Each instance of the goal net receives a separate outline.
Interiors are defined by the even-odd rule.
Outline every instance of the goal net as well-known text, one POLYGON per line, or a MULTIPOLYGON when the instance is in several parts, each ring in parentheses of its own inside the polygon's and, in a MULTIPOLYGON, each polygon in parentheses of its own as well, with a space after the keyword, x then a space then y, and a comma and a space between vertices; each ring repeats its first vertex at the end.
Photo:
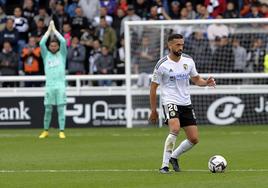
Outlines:
MULTIPOLYGON (((136 120, 143 120, 146 125, 148 117, 150 76, 158 60, 162 57, 168 54, 167 43, 167 39, 170 34, 178 33, 183 35, 185 40, 184 53, 190 56, 194 59, 198 71, 201 75, 206 77, 210 75, 215 76, 217 83, 217 89, 205 88, 199 88, 191 85, 192 101, 195 109, 199 124, 216 124, 220 125, 237 124, 266 124, 268 121, 268 77, 266 73, 268 73, 268 19, 218 19, 214 20, 202 20, 140 21, 126 22, 125 29, 126 63, 127 115, 127 127, 141 126, 140 121, 137 125, 136 120), (133 75, 138 75, 138 80, 133 80, 133 75), (143 111, 140 109, 148 109, 143 111)), ((163 123, 163 117, 161 111, 161 101, 159 101, 160 127, 163 123)))

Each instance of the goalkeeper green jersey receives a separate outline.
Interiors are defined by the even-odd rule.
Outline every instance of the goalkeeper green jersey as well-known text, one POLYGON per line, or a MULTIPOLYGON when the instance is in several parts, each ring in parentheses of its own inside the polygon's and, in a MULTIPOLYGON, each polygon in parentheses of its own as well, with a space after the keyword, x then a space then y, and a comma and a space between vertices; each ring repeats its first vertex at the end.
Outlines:
POLYGON ((44 64, 44 68, 46 77, 46 87, 55 88, 62 88, 66 86, 65 73, 66 61, 67 51, 66 42, 64 38, 58 32, 54 33, 60 42, 60 46, 59 51, 58 51, 54 54, 49 51, 46 45, 46 43, 48 39, 48 37, 44 36, 40 42, 41 52, 44 64))

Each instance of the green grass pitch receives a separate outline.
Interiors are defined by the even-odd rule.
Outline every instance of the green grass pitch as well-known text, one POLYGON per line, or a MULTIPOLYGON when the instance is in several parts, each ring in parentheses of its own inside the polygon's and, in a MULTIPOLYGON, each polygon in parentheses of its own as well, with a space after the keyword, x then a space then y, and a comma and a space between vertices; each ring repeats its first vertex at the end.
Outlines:
MULTIPOLYGON (((29 130, 0 130, 0 187, 44 188, 53 187, 62 188, 66 187, 73 188, 87 187, 92 188, 173 188, 181 187, 186 188, 254 188, 268 188, 268 126, 229 126, 225 127, 217 126, 199 126, 200 134, 200 143, 191 150, 183 155, 180 160, 182 172, 178 173, 173 172, 168 175, 159 174, 158 169, 161 165, 163 146, 164 141, 168 132, 167 128, 136 128, 132 129, 118 128, 100 128, 66 129, 67 138, 61 141, 57 136, 58 131, 52 128, 49 138, 39 140, 38 136, 41 131, 37 129, 29 130), (219 174, 210 173, 207 167, 208 159, 215 154, 223 155, 227 159, 228 165, 226 172, 219 174)), ((185 138, 182 130, 176 144, 185 138)))

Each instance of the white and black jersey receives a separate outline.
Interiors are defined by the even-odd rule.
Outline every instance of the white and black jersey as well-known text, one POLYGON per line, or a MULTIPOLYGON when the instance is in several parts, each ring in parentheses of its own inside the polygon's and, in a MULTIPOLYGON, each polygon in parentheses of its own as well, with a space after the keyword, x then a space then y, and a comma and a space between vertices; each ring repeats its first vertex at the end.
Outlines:
POLYGON ((189 82, 190 77, 198 76, 198 73, 196 69, 195 63, 191 57, 183 53, 180 59, 177 63, 170 59, 168 55, 159 60, 154 70, 152 78, 152 82, 160 84, 161 88, 161 94, 162 104, 165 105, 170 104, 174 104, 184 106, 190 105, 191 103, 189 88, 190 83, 189 82))
POLYGON ((22 39, 26 41, 27 39, 29 26, 28 21, 26 18, 22 17, 14 17, 14 29, 15 27, 18 31, 20 35, 20 39, 22 39))

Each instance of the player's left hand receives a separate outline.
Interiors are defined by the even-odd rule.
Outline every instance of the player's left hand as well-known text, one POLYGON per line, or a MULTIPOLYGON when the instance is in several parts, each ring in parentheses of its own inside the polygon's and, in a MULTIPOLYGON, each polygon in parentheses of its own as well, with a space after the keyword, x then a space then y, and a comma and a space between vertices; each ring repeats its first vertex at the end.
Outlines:
POLYGON ((158 119, 158 115, 157 111, 151 111, 151 113, 149 117, 149 122, 153 124, 157 124, 156 123, 158 119))
POLYGON ((207 86, 214 87, 215 89, 216 83, 213 77, 209 77, 207 80, 207 86))
POLYGON ((52 20, 51 19, 49 26, 50 26, 52 31, 55 31, 56 28, 55 27, 54 21, 52 20))

